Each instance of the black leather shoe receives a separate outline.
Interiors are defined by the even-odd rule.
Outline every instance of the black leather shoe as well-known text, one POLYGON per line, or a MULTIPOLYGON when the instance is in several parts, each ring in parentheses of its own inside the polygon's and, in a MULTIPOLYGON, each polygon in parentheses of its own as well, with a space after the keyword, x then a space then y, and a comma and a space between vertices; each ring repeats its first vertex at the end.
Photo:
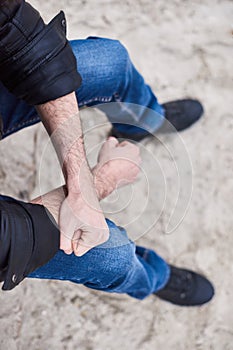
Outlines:
POLYGON ((175 130, 180 131, 184 130, 191 126, 200 119, 204 111, 202 104, 199 101, 190 99, 184 99, 182 100, 178 100, 166 103, 162 105, 165 111, 165 118, 166 118, 165 122, 162 126, 158 131, 161 132, 171 132, 175 130))
MULTIPOLYGON (((159 133, 167 133, 176 131, 181 131, 189 127, 199 120, 203 113, 203 107, 199 101, 190 99, 184 99, 182 100, 178 100, 166 103, 162 105, 165 111, 165 120, 162 126, 158 130, 159 133)), ((122 132, 117 130, 117 123, 116 126, 111 129, 109 136, 113 136, 119 139, 119 138, 126 139, 130 139, 134 141, 140 141, 146 137, 152 135, 143 129, 137 128, 137 133, 131 134, 133 133, 122 132)))
POLYGON ((117 123, 114 123, 115 126, 116 124, 116 127, 113 126, 111 130, 110 131, 109 136, 112 136, 118 139, 128 139, 134 141, 139 142, 148 136, 152 135, 143 129, 137 127, 138 131, 138 132, 133 134, 129 134, 124 132, 118 131, 117 128, 117 123))
POLYGON ((171 271, 170 278, 166 286, 161 290, 155 293, 159 298, 170 302, 177 305, 184 306, 198 306, 206 303, 211 300, 214 294, 214 289, 211 283, 203 276, 192 271, 175 267, 170 265, 171 271))

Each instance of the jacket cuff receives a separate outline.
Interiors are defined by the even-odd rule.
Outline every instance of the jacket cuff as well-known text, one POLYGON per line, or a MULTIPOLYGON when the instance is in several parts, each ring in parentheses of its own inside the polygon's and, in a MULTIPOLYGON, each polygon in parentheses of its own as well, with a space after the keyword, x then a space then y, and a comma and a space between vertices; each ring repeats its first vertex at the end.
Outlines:
POLYGON ((42 205, 27 203, 22 202, 12 198, 1 196, 3 198, 0 202, 0 213, 4 220, 4 225, 1 225, 0 238, 0 242, 4 245, 0 252, 0 281, 4 281, 2 288, 4 290, 11 290, 16 286, 29 274, 39 267, 47 263, 56 253, 59 249, 60 233, 52 217, 42 205))
POLYGON ((27 3, 24 2, 10 22, 6 23, 0 30, 0 51, 1 55, 0 62, 0 78, 9 91, 19 98, 23 99, 29 104, 34 105, 41 104, 60 97, 72 92, 79 88, 81 84, 81 78, 77 70, 77 64, 76 59, 66 38, 66 23, 64 13, 60 12, 48 25, 45 25, 38 12, 27 3))

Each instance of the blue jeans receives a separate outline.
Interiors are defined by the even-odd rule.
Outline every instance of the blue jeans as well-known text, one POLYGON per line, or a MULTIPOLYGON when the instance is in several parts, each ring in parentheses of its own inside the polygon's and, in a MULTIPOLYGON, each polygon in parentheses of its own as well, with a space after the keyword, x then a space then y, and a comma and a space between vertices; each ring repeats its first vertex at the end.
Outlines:
MULTIPOLYGON (((162 125, 164 118, 164 112, 162 107, 148 85, 145 84, 144 80, 134 67, 125 48, 121 45, 119 41, 93 37, 87 39, 70 41, 78 63, 78 68, 83 80, 82 85, 76 93, 79 106, 95 106, 105 111, 110 121, 117 124, 118 130, 129 133, 137 133, 142 128, 150 132, 154 132, 162 125), (107 102, 114 102, 114 111, 110 108, 103 109, 107 102), (149 109, 154 113, 148 113, 149 109), (121 107, 124 101, 124 108, 121 107)), ((164 287, 169 279, 170 271, 169 265, 158 255, 152 250, 137 246, 128 238, 125 230, 106 219, 110 233, 110 239, 105 243, 92 249, 82 257, 77 257, 73 254, 68 256, 60 250, 46 265, 39 268, 27 277, 33 278, 67 280, 92 288, 108 292, 125 293, 135 298, 142 299, 164 287)), ((3 138, 27 126, 37 123, 41 120, 33 107, 16 98, 6 90, 0 82, 0 113, 3 123, 3 138)))

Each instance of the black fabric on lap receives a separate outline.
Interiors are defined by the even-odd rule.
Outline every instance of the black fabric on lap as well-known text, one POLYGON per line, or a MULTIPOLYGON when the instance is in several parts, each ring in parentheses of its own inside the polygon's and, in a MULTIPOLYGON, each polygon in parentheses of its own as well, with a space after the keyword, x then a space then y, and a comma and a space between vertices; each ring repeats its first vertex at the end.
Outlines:
POLYGON ((51 215, 42 205, 27 203, 7 197, 1 196, 0 205, 0 216, 1 220, 0 227, 0 280, 4 282, 2 290, 11 290, 17 285, 30 273, 39 267, 47 263, 56 253, 59 249, 60 233, 51 215))

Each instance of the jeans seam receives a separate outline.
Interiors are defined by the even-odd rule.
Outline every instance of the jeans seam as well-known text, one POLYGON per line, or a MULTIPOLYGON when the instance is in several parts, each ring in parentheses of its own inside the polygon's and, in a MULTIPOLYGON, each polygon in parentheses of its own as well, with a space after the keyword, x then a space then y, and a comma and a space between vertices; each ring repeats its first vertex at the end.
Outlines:
POLYGON ((92 98, 88 100, 86 100, 80 103, 79 104, 80 108, 82 106, 84 106, 90 103, 99 101, 100 102, 110 102, 112 100, 112 96, 108 97, 110 96, 106 97, 108 96, 104 97, 102 96, 101 98, 100 96, 98 97, 92 98))
POLYGON ((4 133, 5 135, 10 132, 14 131, 19 128, 26 125, 31 123, 32 122, 37 120, 39 121, 41 120, 39 116, 38 116, 31 118, 23 122, 16 124, 12 127, 7 129, 8 130, 4 130, 4 133))

